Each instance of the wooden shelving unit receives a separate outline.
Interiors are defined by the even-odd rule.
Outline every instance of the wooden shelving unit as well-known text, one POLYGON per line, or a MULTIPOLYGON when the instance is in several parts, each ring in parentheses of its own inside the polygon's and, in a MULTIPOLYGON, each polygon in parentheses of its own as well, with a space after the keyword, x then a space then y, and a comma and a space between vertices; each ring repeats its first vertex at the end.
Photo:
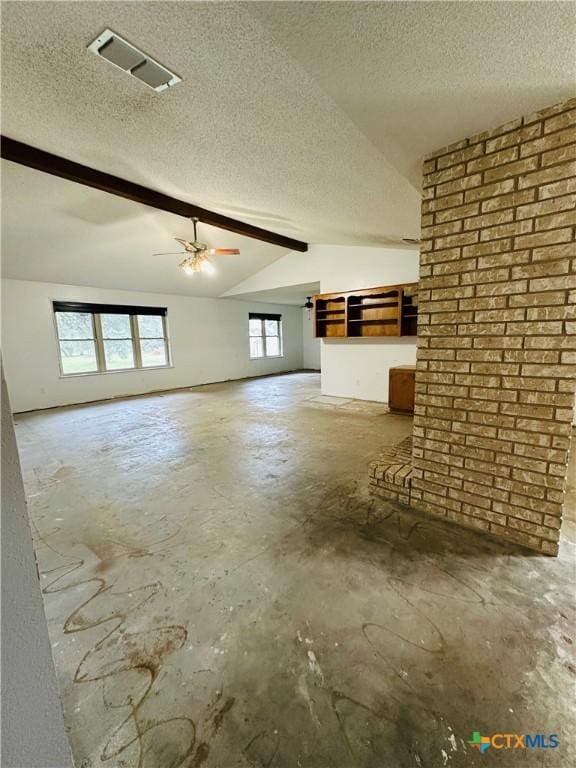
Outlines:
POLYGON ((322 296, 315 296, 314 304, 316 336, 321 337, 346 337, 346 301, 344 296, 327 294, 322 296))
POLYGON ((315 333, 317 337, 326 338, 333 337, 346 338, 400 336, 415 336, 417 328, 417 283, 373 288, 335 294, 321 294, 314 296, 314 317, 315 333))
POLYGON ((401 319, 402 317, 401 332, 401 336, 417 336, 418 306, 418 287, 416 283, 414 285, 405 286, 402 292, 402 304, 401 319))

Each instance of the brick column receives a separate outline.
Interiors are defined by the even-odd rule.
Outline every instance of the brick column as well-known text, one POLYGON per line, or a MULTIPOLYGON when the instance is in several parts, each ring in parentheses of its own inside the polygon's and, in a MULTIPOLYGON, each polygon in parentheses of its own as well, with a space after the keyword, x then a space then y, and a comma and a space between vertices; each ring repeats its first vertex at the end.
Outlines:
POLYGON ((574 100, 514 121, 429 154, 424 165, 417 371, 410 504, 423 510, 549 554, 557 554, 573 413, 576 361, 576 104, 574 100))

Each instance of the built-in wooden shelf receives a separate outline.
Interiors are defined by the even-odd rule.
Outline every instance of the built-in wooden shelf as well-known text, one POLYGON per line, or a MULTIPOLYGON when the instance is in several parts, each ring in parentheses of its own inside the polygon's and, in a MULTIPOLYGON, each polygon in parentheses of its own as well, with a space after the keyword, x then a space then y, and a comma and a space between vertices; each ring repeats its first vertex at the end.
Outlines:
POLYGON ((316 296, 314 303, 315 320, 314 324, 316 336, 321 337, 346 337, 346 301, 344 296, 328 296, 316 296))
POLYGON ((354 318, 348 320, 348 323, 360 323, 365 324, 367 323, 384 325, 389 324, 395 324, 397 320, 393 319, 388 320, 375 318, 370 319, 362 318, 360 319, 354 318))
POLYGON ((359 303, 352 303, 348 304, 350 309, 369 309, 388 308, 392 306, 396 306, 397 302, 366 303, 363 304, 359 303))
POLYGON ((314 296, 314 319, 315 333, 317 337, 335 337, 340 338, 402 336, 415 336, 417 332, 417 305, 418 283, 396 285, 372 288, 335 294, 321 294, 314 296))

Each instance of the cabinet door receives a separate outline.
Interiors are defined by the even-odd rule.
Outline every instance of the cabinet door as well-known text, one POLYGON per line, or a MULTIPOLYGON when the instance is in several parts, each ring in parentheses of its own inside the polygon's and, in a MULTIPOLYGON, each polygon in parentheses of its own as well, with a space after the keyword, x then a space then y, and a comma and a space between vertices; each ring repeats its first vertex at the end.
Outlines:
POLYGON ((389 373, 389 406, 390 410, 406 413, 414 413, 415 378, 415 371, 410 369, 392 368, 389 373))

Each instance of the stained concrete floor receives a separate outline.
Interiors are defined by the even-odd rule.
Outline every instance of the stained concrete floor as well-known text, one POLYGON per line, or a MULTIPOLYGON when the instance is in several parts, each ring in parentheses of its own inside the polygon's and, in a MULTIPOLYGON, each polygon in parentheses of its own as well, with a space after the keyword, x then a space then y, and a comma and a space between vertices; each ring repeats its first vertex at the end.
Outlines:
POLYGON ((570 737, 574 720, 573 597, 575 523, 568 521, 559 560, 538 556, 425 517, 409 515, 366 496, 366 466, 380 446, 402 440, 411 430, 410 418, 385 414, 382 406, 321 398, 317 375, 302 374, 227 384, 18 416, 17 431, 33 521, 49 626, 72 748, 77 767, 210 768, 424 768, 496 765, 575 766, 570 737), (466 745, 473 733, 560 733, 560 748, 480 753, 466 745))

